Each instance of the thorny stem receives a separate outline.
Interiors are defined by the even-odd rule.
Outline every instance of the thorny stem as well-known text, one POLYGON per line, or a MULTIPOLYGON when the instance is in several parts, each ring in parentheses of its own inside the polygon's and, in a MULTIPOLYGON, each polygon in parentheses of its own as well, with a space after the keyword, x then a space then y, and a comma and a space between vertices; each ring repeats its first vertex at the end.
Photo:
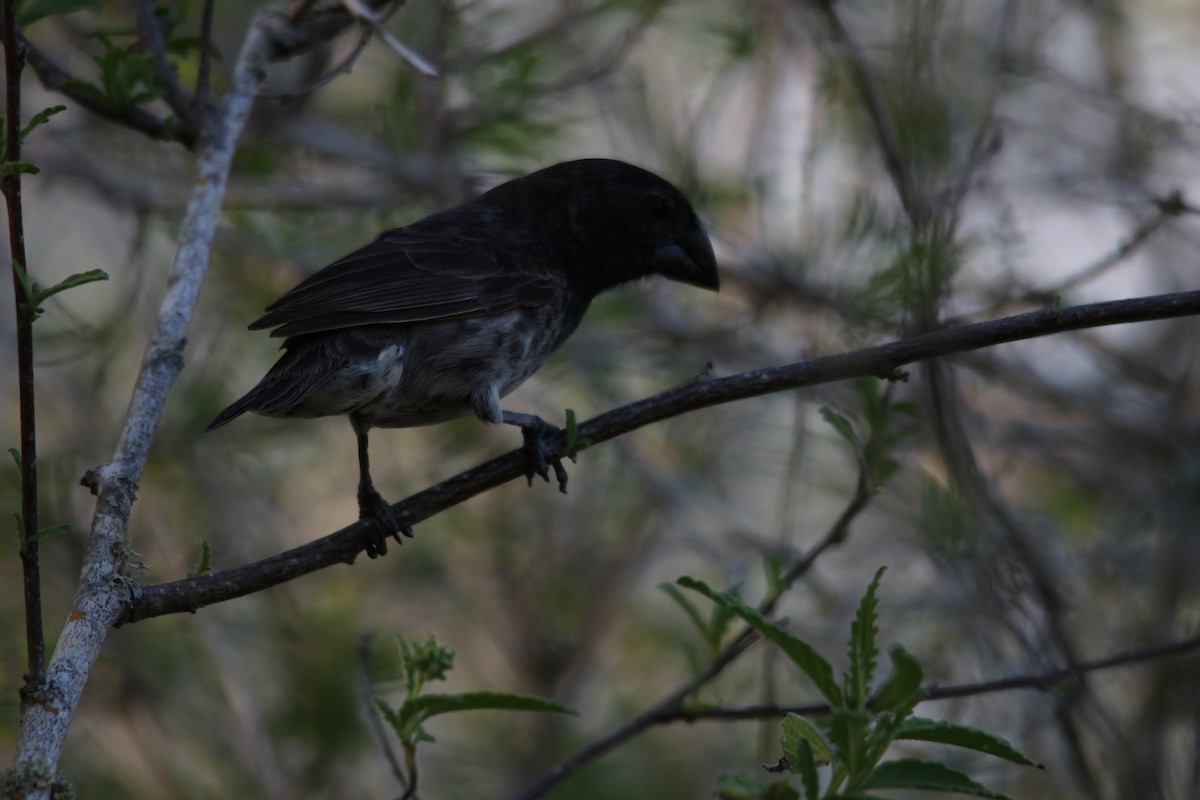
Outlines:
MULTIPOLYGON (((17 270, 24 269, 29 280, 24 240, 20 171, 10 170, 4 173, 0 183, 6 201, 16 314, 20 428, 21 520, 25 535, 20 554, 22 565, 26 622, 27 668, 22 696, 22 713, 40 690, 45 678, 45 645, 42 621, 39 550, 35 537, 38 530, 37 501, 37 469, 32 328, 34 313, 17 270)), ((10 164, 19 162, 21 154, 21 127, 20 78, 24 65, 24 50, 18 43, 14 1, 3 2, 3 33, 6 93, 4 160, 10 164)))

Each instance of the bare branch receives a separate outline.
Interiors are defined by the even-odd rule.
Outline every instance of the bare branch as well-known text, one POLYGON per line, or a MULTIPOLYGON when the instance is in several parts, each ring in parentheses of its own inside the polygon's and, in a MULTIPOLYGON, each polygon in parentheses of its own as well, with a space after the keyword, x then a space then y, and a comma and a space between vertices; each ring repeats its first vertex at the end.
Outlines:
POLYGON ((386 28, 375 14, 360 0, 342 0, 343 4, 356 18, 369 27, 403 59, 408 63, 419 73, 427 77, 438 77, 438 70, 425 59, 402 42, 386 28))
POLYGON ((156 76, 163 90, 165 99, 178 118, 190 127, 194 127, 195 121, 193 98, 184 87, 175 68, 167 54, 161 28, 150 0, 137 0, 135 4, 139 30, 143 39, 148 45, 155 64, 156 76))
MULTIPOLYGON (((67 730, 106 635, 134 589, 133 573, 140 564, 126 536, 130 513, 149 448, 168 392, 182 366, 182 355, 188 326, 202 279, 206 271, 210 242, 215 229, 235 147, 263 74, 275 13, 263 11, 255 17, 234 71, 232 83, 216 115, 198 160, 196 188, 182 226, 180 241, 153 336, 148 345, 119 442, 111 462, 93 472, 97 503, 75 600, 47 671, 45 686, 38 703, 29 707, 22 717, 16 764, 55 774, 67 730)), ((28 789, 26 798, 46 798, 48 790, 28 789)))
MULTIPOLYGON (((659 421, 703 408, 777 392, 864 376, 893 377, 902 365, 1004 343, 1085 328, 1200 314, 1200 290, 1040 311, 948 329, 838 355, 716 379, 693 382, 603 414, 580 425, 577 436, 597 444, 659 421)), ((249 594, 338 563, 351 563, 376 534, 370 525, 355 523, 320 539, 247 565, 143 588, 142 596, 119 618, 121 624, 171 613, 190 612, 204 606, 249 594)), ((489 489, 524 475, 526 464, 523 450, 516 450, 464 472, 392 506, 400 524, 413 525, 489 489)))

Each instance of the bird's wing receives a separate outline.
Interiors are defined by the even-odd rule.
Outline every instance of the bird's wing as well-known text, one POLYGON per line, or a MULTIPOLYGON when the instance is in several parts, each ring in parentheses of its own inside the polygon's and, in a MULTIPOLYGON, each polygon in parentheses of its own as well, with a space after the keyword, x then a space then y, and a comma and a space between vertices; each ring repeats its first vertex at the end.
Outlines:
POLYGON ((499 314, 520 307, 541 305, 553 301, 556 284, 547 275, 524 272, 505 249, 485 239, 441 228, 430 231, 420 224, 384 233, 372 243, 348 255, 311 276, 266 309, 266 314, 249 327, 253 329, 276 328, 271 336, 288 337, 367 325, 404 323, 499 314))

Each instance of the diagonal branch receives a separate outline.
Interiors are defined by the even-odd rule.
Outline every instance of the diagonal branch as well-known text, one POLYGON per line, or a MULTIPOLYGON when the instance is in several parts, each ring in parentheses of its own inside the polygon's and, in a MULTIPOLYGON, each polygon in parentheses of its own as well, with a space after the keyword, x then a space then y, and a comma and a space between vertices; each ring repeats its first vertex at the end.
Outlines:
MULTIPOLYGON (((578 426, 577 438, 599 443, 662 420, 699 409, 768 394, 863 376, 898 377, 897 370, 907 364, 1029 338, 1107 325, 1200 315, 1199 290, 1039 311, 937 331, 902 340, 794 364, 746 372, 724 378, 692 382, 605 413, 578 426)), ((119 623, 188 611, 258 591, 339 563, 351 563, 375 534, 371 526, 356 523, 320 539, 244 566, 142 588, 141 597, 120 616, 119 623)), ((525 474, 525 454, 518 449, 452 477, 393 506, 397 521, 411 526, 487 490, 525 474)))
POLYGON ((163 97, 179 119, 184 121, 187 127, 194 128, 196 120, 193 98, 182 84, 178 72, 168 56, 162 30, 154 8, 149 0, 139 0, 135 3, 138 26, 143 40, 147 43, 155 65, 156 76, 163 91, 163 97))

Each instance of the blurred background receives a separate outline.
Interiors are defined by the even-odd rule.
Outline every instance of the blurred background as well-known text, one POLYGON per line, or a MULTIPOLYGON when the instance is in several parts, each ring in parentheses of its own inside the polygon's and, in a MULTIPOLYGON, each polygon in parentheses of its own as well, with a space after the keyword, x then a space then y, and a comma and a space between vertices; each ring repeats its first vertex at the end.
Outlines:
MULTIPOLYGON (((280 421, 249 417, 209 435, 204 425, 270 367, 278 342, 245 327, 295 282, 375 236, 517 175, 568 158, 606 155, 649 167, 682 187, 709 227, 723 272, 720 295, 655 282, 601 297, 573 339, 505 405, 559 422, 569 407, 582 419, 684 382, 831 354, 935 328, 1046 307, 1197 288, 1200 219, 1186 204, 1200 193, 1200 10, 1189 0, 839 2, 840 30, 814 3, 777 0, 567 0, 557 3, 411 0, 388 18, 389 29, 442 72, 428 80, 375 39, 334 80, 316 85, 357 50, 358 30, 273 69, 242 143, 180 381, 170 395, 130 528, 150 583, 186 576, 208 539, 217 569, 259 558, 339 529, 355 519, 355 442, 346 420, 280 421)), ((443 716, 427 726, 438 741, 421 752, 423 797, 508 798, 577 748, 686 682, 702 647, 693 627, 657 585, 687 574, 761 598, 764 558, 801 551, 821 538, 855 494, 855 457, 818 412, 829 405, 861 426, 861 395, 844 384, 715 407, 656 425, 582 453, 564 497, 551 485, 510 483, 418 526, 417 537, 380 560, 329 569, 246 599, 116 630, 102 654, 69 738, 63 769, 87 798, 375 798, 400 794, 367 724, 359 641, 369 634, 375 692, 396 700, 394 636, 436 635, 458 655, 443 691, 507 690, 550 697, 581 710, 578 719, 496 712, 443 716)), ((1200 615, 1200 325, 1187 319, 1072 333, 998 347, 911 369, 892 397, 915 403, 914 432, 893 455, 902 467, 780 606, 792 629, 844 668, 845 633, 862 590, 883 564, 880 644, 903 643, 937 685, 1029 674, 1195 635, 1200 615)), ((56 297, 36 327, 42 519, 74 528, 42 546, 49 636, 68 612, 93 503, 78 477, 111 455, 169 266, 194 164, 187 152, 100 120, 72 103, 26 143, 42 174, 24 179, 29 265, 42 284, 97 267, 112 278, 56 297)), ((954 762, 988 785, 1026 799, 1200 797, 1200 670, 1193 654, 1094 674, 1047 692, 1014 691, 922 706, 918 712, 992 730, 1048 766, 1044 772, 957 755, 954 762)), ((674 725, 652 730, 558 785, 552 798, 707 797, 716 775, 778 760, 776 721, 674 725)), ((424 429, 381 431, 372 436, 373 476, 384 495, 395 501, 520 444, 518 432, 468 419, 424 429)), ((105 46, 98 29, 127 44, 134 17, 123 3, 41 20, 27 35, 73 73, 95 82, 105 46)), ((14 536, 0 561, 0 752, 14 752, 24 639, 14 536)), ((761 644, 699 697, 714 704, 812 702, 816 694, 761 644)), ((218 93, 254 8, 218 2, 214 24, 218 93)), ((62 101, 25 72, 26 116, 62 101)), ((2 397, 16 398, 15 348, 0 350, 2 397)), ((196 36, 199 3, 172 6, 180 37, 196 36)), ((16 400, 4 400, 0 439, 18 443, 16 400)), ((11 284, 0 281, 0 327, 13 340, 11 284)), ((0 507, 19 509, 15 469, 0 480, 0 507)), ((194 49, 177 62, 187 84, 196 72, 194 49)))

